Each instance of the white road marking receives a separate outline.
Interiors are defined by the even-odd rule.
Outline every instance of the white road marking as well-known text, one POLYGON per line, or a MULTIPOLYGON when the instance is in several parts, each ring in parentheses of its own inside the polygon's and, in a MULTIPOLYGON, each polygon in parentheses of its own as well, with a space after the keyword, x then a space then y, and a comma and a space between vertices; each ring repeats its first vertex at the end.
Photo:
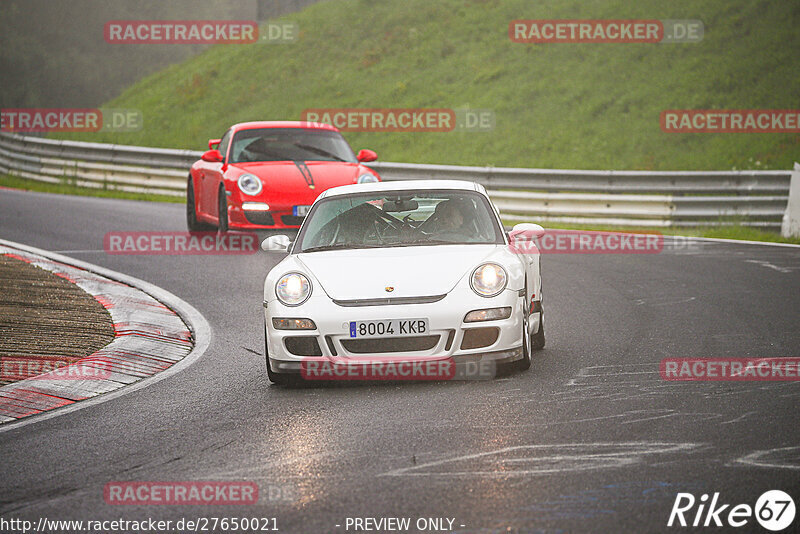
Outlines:
POLYGON ((652 306, 669 306, 686 303, 696 300, 697 296, 692 296, 690 297, 672 298, 649 302, 644 299, 638 299, 634 302, 636 306, 646 304, 652 306))
POLYGON ((791 273, 796 268, 792 267, 781 267, 765 261, 761 260, 755 260, 749 259, 745 262, 757 264, 777 271, 783 273, 791 273))
POLYGON ((800 470, 800 446, 792 446, 794 447, 777 448, 773 449, 756 451, 738 459, 734 462, 756 467, 777 468, 796 470, 800 470))
POLYGON ((397 469, 383 473, 378 476, 461 476, 500 477, 549 474, 623 467, 642 463, 647 455, 678 453, 689 453, 698 450, 702 445, 695 443, 626 442, 619 443, 581 443, 526 445, 508 447, 492 451, 464 455, 397 469), (447 471, 439 471, 430 469, 469 461, 474 461, 467 470, 447 471), (524 455, 515 457, 510 455, 520 454, 524 455))
POLYGON ((730 424, 738 422, 748 417, 748 416, 757 414, 759 412, 752 411, 744 414, 734 419, 720 423, 721 424, 730 424))
MULTIPOLYGON (((761 382, 736 383, 724 382, 691 382, 666 381, 661 378, 658 368, 659 362, 648 363, 607 365, 598 365, 581 368, 574 377, 567 380, 563 389, 552 393, 552 398, 561 404, 595 402, 600 400, 618 403, 637 400, 662 398, 692 387, 695 395, 708 399, 718 400, 724 397, 735 397, 740 395, 762 391, 767 391, 785 398, 800 395, 798 388, 799 382, 790 381, 765 383, 761 382)), ((702 414, 708 419, 721 424, 725 419, 719 414, 702 414)), ((516 403, 541 402, 536 399, 519 400, 515 399, 516 403)), ((674 417, 686 415, 679 411, 674 417)))

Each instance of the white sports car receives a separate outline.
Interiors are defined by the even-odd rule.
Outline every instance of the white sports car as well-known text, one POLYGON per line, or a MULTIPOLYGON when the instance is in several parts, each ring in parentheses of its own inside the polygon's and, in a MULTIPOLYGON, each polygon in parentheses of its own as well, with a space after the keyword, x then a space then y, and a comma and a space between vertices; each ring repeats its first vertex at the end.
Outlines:
POLYGON ((530 366, 531 352, 545 345, 539 253, 532 241, 545 233, 541 225, 519 223, 509 235, 505 233, 498 213, 481 185, 466 181, 426 180, 346 185, 324 191, 313 204, 293 243, 286 235, 273 235, 262 242, 262 249, 290 253, 267 274, 264 287, 265 338, 268 377, 274 383, 288 383, 299 379, 303 361, 313 359, 354 366, 381 359, 388 361, 491 361, 497 364, 515 363, 525 370, 530 366), (518 247, 519 239, 526 240, 527 246, 518 247))

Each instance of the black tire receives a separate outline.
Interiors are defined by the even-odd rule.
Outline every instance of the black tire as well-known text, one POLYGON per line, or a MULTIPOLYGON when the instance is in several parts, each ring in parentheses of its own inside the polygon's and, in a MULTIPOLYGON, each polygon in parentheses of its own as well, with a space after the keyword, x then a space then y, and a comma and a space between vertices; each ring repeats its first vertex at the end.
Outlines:
POLYGON ((539 322, 539 328, 537 333, 531 336, 530 347, 534 351, 542 350, 545 346, 545 332, 543 316, 544 317, 543 309, 540 305, 539 322))
POLYGON ((531 337, 528 330, 529 314, 526 309, 523 314, 522 341, 522 348, 523 358, 518 363, 518 369, 522 371, 528 370, 531 365, 531 337))
POLYGON ((269 359, 269 353, 266 326, 265 327, 265 356, 268 379, 274 384, 287 386, 292 385, 297 385, 301 381, 299 376, 292 374, 278 373, 271 370, 269 359))
POLYGON ((229 227, 228 220, 228 211, 227 198, 225 188, 221 185, 218 196, 218 224, 217 228, 219 233, 226 233, 229 227))
POLYGON ((205 223, 198 221, 196 214, 196 206, 194 190, 192 179, 190 175, 187 185, 187 196, 186 211, 187 225, 190 232, 194 232, 208 230, 209 226, 205 223))

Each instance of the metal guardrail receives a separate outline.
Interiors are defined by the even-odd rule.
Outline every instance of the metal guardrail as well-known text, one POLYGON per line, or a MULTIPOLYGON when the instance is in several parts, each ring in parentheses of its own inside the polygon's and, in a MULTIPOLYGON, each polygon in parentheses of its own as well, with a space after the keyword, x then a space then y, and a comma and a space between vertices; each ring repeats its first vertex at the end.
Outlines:
MULTIPOLYGON (((505 219, 612 225, 681 226, 712 225, 731 222, 779 229, 788 201, 791 171, 609 171, 532 169, 413 164, 376 162, 369 165, 386 180, 439 179, 459 179, 477 182, 485 186, 505 219)), ((180 196, 184 195, 189 166, 200 157, 202 152, 45 139, 0 132, 0 172, 31 179, 55 183, 66 182, 81 186, 180 196)))
POLYGON ((189 166, 200 157, 201 152, 129 146, 54 140, 23 136, 0 132, 0 172, 40 181, 55 183, 67 183, 87 187, 180 196, 184 195, 189 166))
POLYGON ((615 171, 540 169, 411 164, 399 163, 376 163, 369 166, 393 180, 432 179, 468 179, 482 183, 487 189, 500 188, 518 189, 521 185, 530 190, 614 193, 721 194, 765 194, 788 195, 790 171, 615 171))

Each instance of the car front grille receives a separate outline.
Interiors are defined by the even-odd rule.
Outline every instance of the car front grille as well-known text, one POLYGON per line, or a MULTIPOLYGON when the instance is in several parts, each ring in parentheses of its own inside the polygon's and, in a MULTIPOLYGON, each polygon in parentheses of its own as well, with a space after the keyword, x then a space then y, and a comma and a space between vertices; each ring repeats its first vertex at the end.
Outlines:
POLYGON ((275 225, 274 219, 271 213, 266 211, 251 211, 243 210, 246 220, 252 224, 271 226, 275 225))
POLYGON ((498 327, 482 327, 476 328, 465 329, 461 344, 461 350, 488 347, 497 341, 500 332, 498 327))
POLYGON ((447 295, 443 294, 441 295, 419 297, 406 297, 384 298, 361 299, 347 300, 342 300, 332 299, 337 306, 347 307, 378 306, 389 305, 419 304, 439 302, 447 295))
POLYGON ((429 335, 425 336, 416 336, 385 338, 351 339, 343 339, 341 342, 343 347, 348 351, 355 354, 366 354, 400 352, 412 352, 429 350, 435 347, 439 341, 441 335, 429 335))
POLYGON ((310 357, 322 355, 318 342, 315 336, 291 336, 284 338, 284 344, 288 352, 296 356, 303 356, 310 357))

